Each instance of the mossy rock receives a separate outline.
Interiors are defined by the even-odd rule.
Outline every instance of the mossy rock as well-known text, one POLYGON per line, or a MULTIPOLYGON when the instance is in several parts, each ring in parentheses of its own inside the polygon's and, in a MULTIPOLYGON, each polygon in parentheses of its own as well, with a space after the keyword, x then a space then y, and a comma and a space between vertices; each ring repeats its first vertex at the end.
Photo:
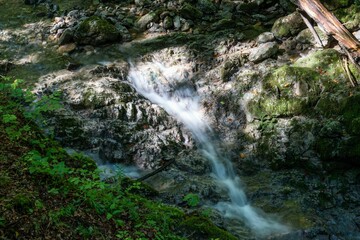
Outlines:
POLYGON ((184 221, 180 224, 180 229, 184 232, 193 233, 191 240, 192 239, 217 239, 236 240, 237 238, 232 235, 224 230, 221 229, 215 225, 208 219, 204 217, 192 215, 186 217, 184 221))
POLYGON ((203 13, 198 9, 191 5, 187 3, 185 3, 183 7, 180 10, 180 15, 185 18, 188 19, 192 19, 192 20, 201 18, 203 15, 203 13))
POLYGON ((340 8, 344 8, 350 6, 353 2, 353 0, 335 0, 337 1, 331 0, 324 0, 323 3, 327 9, 332 10, 340 8))
POLYGON ((264 94, 260 95, 255 101, 250 102, 249 109, 257 118, 265 115, 276 116, 292 116, 306 112, 308 112, 315 103, 321 90, 319 81, 320 77, 318 73, 308 68, 296 67, 292 67, 287 65, 278 69, 273 73, 267 76, 264 81, 264 94))
POLYGON ((346 103, 342 111, 343 118, 345 125, 346 128, 349 133, 356 135, 360 135, 360 128, 358 124, 359 122, 360 124, 360 94, 356 94, 356 95, 351 96, 346 99, 346 103))
POLYGON ((360 2, 357 0, 357 4, 354 4, 347 8, 341 8, 334 11, 335 16, 343 23, 344 23, 349 30, 352 31, 358 30, 358 27, 360 23, 360 2))
POLYGON ((293 66, 298 67, 305 67, 313 69, 325 70, 327 72, 321 72, 324 74, 328 72, 330 73, 334 73, 333 71, 337 70, 339 61, 341 60, 340 55, 336 50, 332 49, 323 49, 325 50, 320 50, 313 53, 303 58, 298 59, 293 65, 293 66))
POLYGON ((211 14, 216 12, 217 8, 216 10, 216 5, 215 5, 213 0, 198 0, 197 3, 197 7, 203 12, 207 14, 211 14))
POLYGON ((334 160, 338 160, 339 158, 345 162, 359 166, 360 164, 360 137, 358 136, 354 136, 352 137, 351 137, 342 142, 341 143, 339 147, 339 156, 337 156, 338 158, 334 160))
POLYGON ((324 93, 320 95, 322 96, 321 97, 317 103, 315 108, 317 113, 319 113, 323 116, 326 117, 336 117, 341 114, 346 103, 346 96, 330 93, 324 93))
POLYGON ((114 25, 107 21, 97 16, 92 16, 81 22, 79 26, 76 30, 74 36, 75 41, 80 44, 89 45, 99 45, 113 42, 121 40, 121 35, 118 29, 114 25))
POLYGON ((138 20, 135 25, 136 25, 136 27, 142 30, 145 30, 147 26, 150 22, 157 22, 159 19, 159 11, 151 11, 143 16, 139 19, 138 20))
POLYGON ((228 29, 235 28, 242 23, 237 22, 232 19, 226 18, 224 18, 212 24, 211 29, 213 30, 217 30, 228 29))
POLYGON ((272 28, 272 32, 276 38, 281 38, 293 36, 300 32, 300 31, 306 27, 299 13, 295 12, 287 16, 277 19, 274 24, 272 28))

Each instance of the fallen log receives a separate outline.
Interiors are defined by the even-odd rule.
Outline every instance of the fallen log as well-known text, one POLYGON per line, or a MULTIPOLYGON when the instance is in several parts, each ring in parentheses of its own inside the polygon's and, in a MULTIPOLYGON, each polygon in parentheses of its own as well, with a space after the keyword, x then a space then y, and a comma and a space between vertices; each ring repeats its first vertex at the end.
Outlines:
POLYGON ((338 41, 340 45, 344 46, 348 50, 357 57, 360 57, 360 42, 356 39, 354 35, 348 31, 338 19, 329 11, 323 6, 319 0, 298 0, 293 2, 312 19, 313 19, 326 34, 331 36, 338 41))

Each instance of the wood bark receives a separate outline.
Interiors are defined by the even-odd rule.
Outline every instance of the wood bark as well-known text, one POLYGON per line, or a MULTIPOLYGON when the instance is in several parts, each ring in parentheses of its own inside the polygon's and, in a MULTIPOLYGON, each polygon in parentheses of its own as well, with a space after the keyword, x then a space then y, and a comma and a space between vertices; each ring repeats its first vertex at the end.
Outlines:
POLYGON ((306 14, 316 22, 323 30, 327 34, 333 37, 343 46, 358 57, 360 57, 360 42, 356 39, 354 35, 348 31, 338 19, 329 11, 323 6, 319 0, 297 0, 296 3, 302 11, 306 12, 306 14))

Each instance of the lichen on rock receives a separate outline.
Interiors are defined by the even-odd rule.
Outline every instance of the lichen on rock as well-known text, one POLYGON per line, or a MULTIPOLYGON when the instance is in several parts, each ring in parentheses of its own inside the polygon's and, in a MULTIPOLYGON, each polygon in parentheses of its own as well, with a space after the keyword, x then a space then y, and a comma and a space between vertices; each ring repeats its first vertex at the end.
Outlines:
POLYGON ((114 25, 107 21, 97 16, 93 16, 88 18, 82 22, 80 24, 76 30, 74 36, 75 41, 80 44, 87 45, 97 45, 109 43, 119 41, 121 40, 121 35, 118 29, 114 25))

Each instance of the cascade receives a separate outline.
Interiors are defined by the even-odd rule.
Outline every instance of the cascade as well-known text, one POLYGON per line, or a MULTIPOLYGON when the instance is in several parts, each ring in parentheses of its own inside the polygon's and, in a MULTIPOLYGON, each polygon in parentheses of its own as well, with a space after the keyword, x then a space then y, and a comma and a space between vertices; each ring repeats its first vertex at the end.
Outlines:
POLYGON ((223 213, 225 217, 238 219, 242 221, 258 235, 266 235, 276 233, 283 233, 288 231, 287 227, 269 218, 259 211, 250 205, 241 186, 239 177, 235 173, 234 169, 230 160, 222 156, 221 152, 216 148, 210 137, 211 129, 209 125, 205 122, 199 102, 200 99, 195 89, 191 86, 189 77, 185 67, 181 65, 171 65, 160 61, 154 60, 144 62, 132 63, 129 71, 128 80, 137 91, 139 93, 152 102, 160 106, 171 115, 183 123, 188 130, 192 133, 194 138, 203 154, 211 163, 213 179, 228 193, 230 201, 223 201, 214 204, 214 207, 223 213))

